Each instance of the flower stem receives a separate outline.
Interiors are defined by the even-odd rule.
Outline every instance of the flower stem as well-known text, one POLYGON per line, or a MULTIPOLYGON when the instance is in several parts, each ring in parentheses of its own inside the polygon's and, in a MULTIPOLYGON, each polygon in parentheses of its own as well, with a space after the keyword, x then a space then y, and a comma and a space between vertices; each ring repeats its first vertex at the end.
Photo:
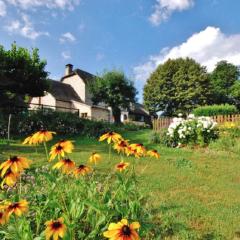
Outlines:
POLYGON ((49 156, 46 142, 44 141, 43 143, 45 151, 47 161, 49 161, 49 156))

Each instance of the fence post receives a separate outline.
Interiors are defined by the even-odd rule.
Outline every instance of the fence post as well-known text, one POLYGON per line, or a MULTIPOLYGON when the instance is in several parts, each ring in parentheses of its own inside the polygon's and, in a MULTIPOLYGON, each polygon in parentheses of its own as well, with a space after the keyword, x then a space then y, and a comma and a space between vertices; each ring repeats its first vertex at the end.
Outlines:
POLYGON ((8 134, 7 132, 8 136, 7 134, 8 141, 8 144, 10 144, 10 135, 11 123, 11 119, 12 115, 10 112, 8 120, 8 134))

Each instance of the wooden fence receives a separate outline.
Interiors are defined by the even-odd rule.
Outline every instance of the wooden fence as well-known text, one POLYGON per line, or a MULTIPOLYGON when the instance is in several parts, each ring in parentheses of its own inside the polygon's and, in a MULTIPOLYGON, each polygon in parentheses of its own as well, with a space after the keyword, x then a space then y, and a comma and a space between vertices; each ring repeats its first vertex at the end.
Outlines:
MULTIPOLYGON (((163 117, 163 118, 154 119, 152 123, 154 132, 155 131, 160 131, 161 129, 168 128, 171 123, 173 119, 174 118, 167 118, 163 117)), ((222 124, 226 122, 236 122, 240 123, 240 114, 236 114, 238 115, 221 115, 210 117, 219 124, 222 124)))

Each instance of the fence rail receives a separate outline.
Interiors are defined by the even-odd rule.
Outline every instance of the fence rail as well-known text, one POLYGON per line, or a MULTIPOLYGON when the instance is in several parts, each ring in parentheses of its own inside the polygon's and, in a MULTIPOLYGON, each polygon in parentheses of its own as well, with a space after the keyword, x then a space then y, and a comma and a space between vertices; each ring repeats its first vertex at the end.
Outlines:
MULTIPOLYGON (((152 123, 153 127, 153 130, 157 132, 160 131, 162 130, 160 129, 168 128, 171 123, 173 119, 174 118, 167 118, 163 117, 163 118, 154 119, 152 123)), ((211 118, 219 124, 222 124, 226 122, 240 122, 240 114, 235 114, 237 115, 222 115, 212 116, 211 118)))

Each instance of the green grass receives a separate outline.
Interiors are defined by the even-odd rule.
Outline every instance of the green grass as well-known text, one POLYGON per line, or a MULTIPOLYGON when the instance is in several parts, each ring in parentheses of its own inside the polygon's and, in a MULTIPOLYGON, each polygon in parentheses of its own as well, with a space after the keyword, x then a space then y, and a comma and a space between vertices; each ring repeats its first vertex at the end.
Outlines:
MULTIPOLYGON (((137 171, 139 175, 141 189, 148 197, 149 204, 152 204, 152 213, 154 216, 154 221, 159 224, 159 228, 163 228, 168 236, 164 239, 233 239, 235 235, 240 231, 240 219, 239 215, 240 209, 240 177, 239 173, 240 165, 240 145, 235 146, 231 144, 227 147, 226 141, 220 141, 212 144, 207 148, 195 148, 173 149, 158 145, 149 143, 150 130, 143 130, 135 132, 128 132, 122 135, 131 141, 143 143, 148 148, 156 148, 160 153, 162 157, 158 160, 140 159, 138 164, 137 171)), ((80 137, 70 138, 74 140, 76 148, 71 158, 78 163, 86 163, 91 153, 95 151, 100 153, 103 157, 103 161, 96 167, 100 171, 109 171, 120 159, 117 154, 113 153, 110 166, 108 159, 108 145, 100 143, 96 140, 80 137)), ((0 160, 3 161, 11 155, 18 155, 25 156, 33 160, 33 167, 40 166, 46 163, 43 147, 34 147, 22 146, 19 141, 15 141, 9 146, 2 141, 0 143, 0 160)))

